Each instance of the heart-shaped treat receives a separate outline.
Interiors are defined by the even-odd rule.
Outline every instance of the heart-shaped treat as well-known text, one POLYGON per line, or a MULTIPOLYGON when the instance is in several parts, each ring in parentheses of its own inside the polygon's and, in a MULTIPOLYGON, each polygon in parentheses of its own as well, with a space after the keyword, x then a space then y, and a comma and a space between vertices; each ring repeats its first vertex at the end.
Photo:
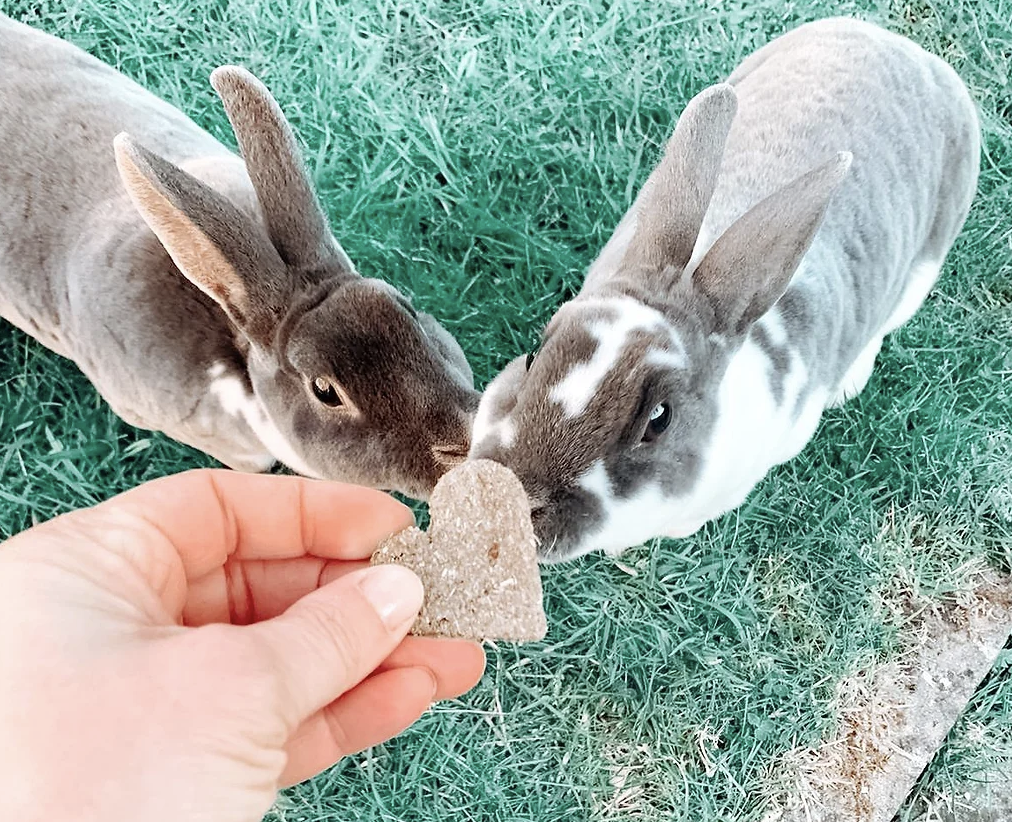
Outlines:
POLYGON ((474 639, 498 639, 516 642, 541 640, 547 631, 529 502, 521 483, 509 469, 488 459, 465 462, 445 474, 436 486, 430 500, 430 527, 428 533, 412 527, 385 540, 372 558, 372 564, 396 563, 412 569, 425 585, 425 603, 411 633, 418 635, 474 639))

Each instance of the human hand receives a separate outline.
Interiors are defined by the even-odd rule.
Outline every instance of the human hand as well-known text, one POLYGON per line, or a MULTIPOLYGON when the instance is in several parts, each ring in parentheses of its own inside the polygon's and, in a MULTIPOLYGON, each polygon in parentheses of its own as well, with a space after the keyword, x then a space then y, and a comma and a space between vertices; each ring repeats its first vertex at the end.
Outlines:
POLYGON ((411 571, 393 566, 366 567, 379 540, 413 523, 410 510, 380 492, 331 483, 221 471, 196 471, 151 482, 93 508, 62 516, 7 540, 0 548, 0 783, 6 819, 254 822, 270 808, 278 787, 308 778, 347 754, 385 740, 406 728, 435 700, 456 696, 476 684, 485 662, 480 645, 405 637, 423 601, 421 584, 411 571))

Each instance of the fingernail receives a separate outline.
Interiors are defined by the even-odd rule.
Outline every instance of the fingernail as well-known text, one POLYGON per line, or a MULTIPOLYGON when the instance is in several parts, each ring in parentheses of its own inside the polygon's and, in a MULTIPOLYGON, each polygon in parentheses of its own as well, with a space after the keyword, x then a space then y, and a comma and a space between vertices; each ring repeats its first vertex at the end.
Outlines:
POLYGON ((359 587, 363 594, 379 615, 387 628, 392 630, 402 626, 406 621, 415 619, 420 609, 424 598, 424 591, 421 581, 412 571, 400 565, 377 565, 363 572, 359 587))

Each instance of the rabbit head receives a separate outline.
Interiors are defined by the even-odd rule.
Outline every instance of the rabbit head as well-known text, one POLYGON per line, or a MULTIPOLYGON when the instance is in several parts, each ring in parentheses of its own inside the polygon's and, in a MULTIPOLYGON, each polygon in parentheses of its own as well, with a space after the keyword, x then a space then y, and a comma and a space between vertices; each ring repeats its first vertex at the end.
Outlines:
POLYGON ((745 212, 701 254, 693 253, 717 180, 725 142, 737 108, 733 88, 724 84, 703 91, 688 104, 660 161, 637 201, 635 230, 613 272, 563 306, 546 327, 537 353, 516 359, 488 386, 476 416, 471 457, 496 459, 515 471, 529 494, 543 561, 562 561, 596 549, 615 552, 660 535, 686 536, 729 508, 726 477, 714 477, 710 467, 727 459, 714 453, 716 436, 726 412, 724 384, 729 362, 753 323, 781 297, 821 222, 832 193, 850 164, 845 153, 806 173, 745 212))
MULTIPOLYGON (((121 178, 134 204, 184 276, 218 304, 234 327, 238 348, 245 353, 244 389, 262 417, 257 430, 270 432, 264 443, 274 456, 300 473, 404 492, 425 499, 440 475, 467 455, 471 422, 477 403, 470 368, 458 344, 432 317, 415 312, 407 298, 383 281, 361 277, 331 233, 301 159, 294 134, 273 97, 255 77, 239 67, 221 67, 211 77, 232 124, 261 213, 251 217, 226 197, 121 133, 114 143, 121 178)), ((220 376, 221 365, 211 367, 209 377, 220 376)))

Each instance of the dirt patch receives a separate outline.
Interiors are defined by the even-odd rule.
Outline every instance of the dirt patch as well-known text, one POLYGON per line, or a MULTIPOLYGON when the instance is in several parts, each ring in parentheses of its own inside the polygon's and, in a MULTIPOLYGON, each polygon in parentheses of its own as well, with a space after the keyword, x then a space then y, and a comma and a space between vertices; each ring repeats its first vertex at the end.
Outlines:
MULTIPOLYGON (((767 814, 765 822, 890 822, 998 656, 1012 630, 1012 579, 988 575, 976 588, 952 605, 921 610, 906 628, 908 651, 898 660, 873 667, 841 682, 838 697, 839 733, 822 747, 793 751, 787 758, 787 768, 794 774, 795 789, 767 814)), ((952 822, 990 822, 991 817, 951 817, 952 822)), ((935 822, 943 817, 925 817, 922 822, 935 822)), ((994 817, 1008 822, 1012 815, 994 817)))

